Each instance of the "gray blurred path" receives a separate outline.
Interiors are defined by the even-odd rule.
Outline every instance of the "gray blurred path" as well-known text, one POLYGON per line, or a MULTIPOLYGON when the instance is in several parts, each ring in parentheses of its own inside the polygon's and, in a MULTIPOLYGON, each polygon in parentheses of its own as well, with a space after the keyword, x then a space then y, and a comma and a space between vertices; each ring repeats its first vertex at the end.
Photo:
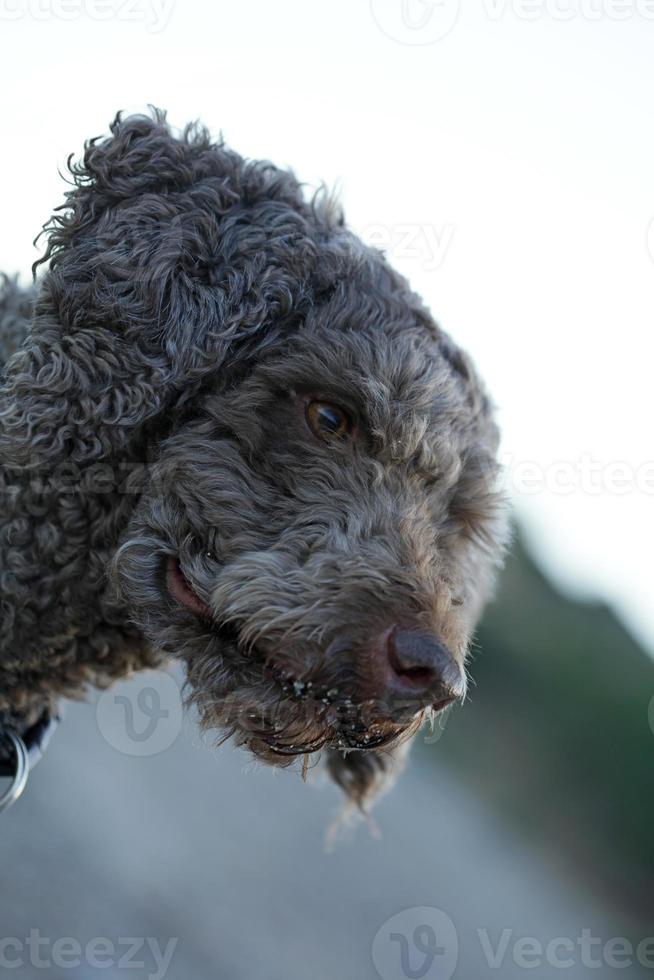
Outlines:
MULTIPOLYGON (((528 934, 546 943, 557 937, 577 938, 586 927, 605 940, 620 934, 619 924, 553 867, 514 838, 469 790, 458 784, 447 771, 418 759, 375 813, 383 838, 375 841, 363 827, 332 853, 325 853, 325 833, 338 807, 339 795, 329 786, 303 785, 296 774, 251 769, 245 755, 226 746, 216 754, 203 746, 189 721, 170 749, 140 759, 119 753, 101 736, 92 704, 69 707, 67 717, 20 804, 0 818, 2 881, 0 893, 0 935, 24 940, 34 928, 50 941, 71 936, 83 944, 95 937, 157 937, 163 949, 171 936, 179 938, 167 976, 171 980, 366 980, 378 977, 371 955, 373 939, 386 920, 407 909, 436 906, 450 917, 458 933, 459 953, 455 979, 480 980, 485 977, 610 977, 616 970, 583 968, 577 951, 573 968, 524 970, 515 964, 511 951, 517 938, 528 934), (480 944, 477 930, 486 929, 495 947, 503 929, 513 930, 501 969, 489 969, 480 944)), ((408 974, 400 965, 404 932, 414 975, 449 980, 456 961, 455 940, 438 918, 433 921, 441 950, 428 970, 430 913, 409 912, 376 941, 375 954, 384 980, 403 980, 408 974), (412 946, 415 929, 424 926, 416 935, 428 952, 421 954, 412 946)), ((84 980, 147 977, 155 968, 150 955, 142 968, 81 966, 45 969, 26 965, 6 972, 6 977, 84 980)), ((652 970, 620 969, 622 977, 652 976, 652 970)))

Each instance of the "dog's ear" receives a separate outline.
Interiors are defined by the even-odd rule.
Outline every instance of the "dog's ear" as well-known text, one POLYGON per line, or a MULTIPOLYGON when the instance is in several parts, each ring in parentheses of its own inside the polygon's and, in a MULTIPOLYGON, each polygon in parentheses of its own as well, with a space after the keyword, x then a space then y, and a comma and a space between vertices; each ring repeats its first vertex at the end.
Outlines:
POLYGON ((316 257, 316 239, 325 233, 315 209, 304 201, 300 185, 291 174, 266 163, 246 162, 195 124, 176 137, 156 109, 150 116, 116 117, 109 137, 88 141, 81 162, 69 166, 74 182, 63 206, 45 228, 49 240, 44 261, 49 265, 39 287, 32 326, 22 350, 8 364, 3 403, 8 429, 14 435, 12 456, 18 464, 22 449, 32 457, 47 446, 82 461, 104 459, 139 440, 144 429, 190 400, 208 374, 218 375, 228 352, 230 368, 255 345, 260 349, 310 302, 307 287, 316 257))

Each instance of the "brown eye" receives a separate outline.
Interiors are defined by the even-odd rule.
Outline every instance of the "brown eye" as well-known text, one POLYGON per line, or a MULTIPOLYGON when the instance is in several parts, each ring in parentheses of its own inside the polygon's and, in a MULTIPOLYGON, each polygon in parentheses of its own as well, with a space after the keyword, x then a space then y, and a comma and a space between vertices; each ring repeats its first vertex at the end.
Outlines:
POLYGON ((314 434, 324 441, 342 440, 351 432, 352 422, 348 413, 340 407, 331 403, 319 401, 310 401, 306 408, 306 416, 307 422, 314 434))

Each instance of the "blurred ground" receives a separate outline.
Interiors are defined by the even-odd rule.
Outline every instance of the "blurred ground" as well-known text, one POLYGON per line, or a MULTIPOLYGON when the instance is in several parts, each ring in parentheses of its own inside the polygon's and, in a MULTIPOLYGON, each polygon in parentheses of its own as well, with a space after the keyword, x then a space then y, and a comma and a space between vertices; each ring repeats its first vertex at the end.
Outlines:
MULTIPOLYGON (((387 919, 406 909, 433 905, 450 917, 458 934, 459 952, 455 976, 477 980, 487 976, 520 977, 526 972, 514 962, 513 942, 526 934, 546 944, 555 937, 578 938, 585 927, 605 941, 624 934, 625 923, 568 874, 565 863, 537 852, 501 823, 488 806, 438 761, 445 740, 419 748, 411 768, 376 811, 383 838, 375 841, 363 826, 332 853, 325 853, 325 833, 338 805, 338 794, 329 786, 303 786, 297 774, 247 770, 246 755, 226 747, 215 754, 200 744, 189 722, 171 747, 153 756, 135 759, 116 750, 100 734, 93 705, 71 706, 42 765, 37 769, 22 801, 2 817, 2 881, 0 911, 3 937, 25 938, 33 928, 51 943, 41 949, 46 961, 55 938, 74 937, 83 944, 93 937, 157 937, 163 950, 171 937, 179 938, 167 976, 172 980, 283 980, 373 980, 399 980, 407 976, 448 979, 456 962, 454 940, 444 928, 441 972, 411 946, 416 927, 424 926, 425 912, 408 912, 399 923, 411 948, 410 972, 401 962, 401 940, 381 937, 374 948, 379 974, 372 962, 372 940, 387 919), (513 930, 501 969, 490 969, 477 933, 486 929, 494 949, 504 929, 513 930)), ((34 969, 23 952, 24 965, 6 973, 17 978, 147 977, 156 973, 151 956, 141 954, 143 969, 77 967, 34 969)), ((584 968, 575 952, 575 966, 564 971, 566 977, 610 977, 612 968, 584 968)), ((544 965, 534 973, 540 979, 561 976, 561 970, 544 965)), ((634 967, 620 972, 629 979, 652 974, 634 967)))

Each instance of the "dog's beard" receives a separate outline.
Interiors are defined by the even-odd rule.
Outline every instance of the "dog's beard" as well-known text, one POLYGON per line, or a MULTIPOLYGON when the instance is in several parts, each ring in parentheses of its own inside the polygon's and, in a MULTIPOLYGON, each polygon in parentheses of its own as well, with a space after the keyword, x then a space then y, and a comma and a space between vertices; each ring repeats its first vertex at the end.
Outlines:
POLYGON ((203 656, 187 658, 189 692, 189 701, 198 710, 202 729, 219 731, 219 742, 232 738, 236 744, 245 747, 260 760, 276 766, 287 766, 300 756, 306 756, 327 748, 344 750, 378 750, 394 747, 412 736, 422 724, 422 712, 405 710, 401 721, 384 716, 378 705, 371 701, 357 701, 350 695, 351 671, 334 667, 327 672, 318 670, 293 672, 287 656, 282 663, 273 663, 255 650, 240 652, 237 633, 228 627, 217 630, 221 646, 221 655, 207 651, 203 656))

